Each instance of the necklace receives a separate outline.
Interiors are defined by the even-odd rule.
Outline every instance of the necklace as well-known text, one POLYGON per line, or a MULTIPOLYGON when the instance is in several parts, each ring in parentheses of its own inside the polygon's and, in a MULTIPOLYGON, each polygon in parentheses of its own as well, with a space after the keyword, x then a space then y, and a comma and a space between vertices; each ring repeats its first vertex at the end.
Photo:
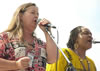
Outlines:
POLYGON ((35 43, 34 42, 32 43, 28 43, 25 39, 24 41, 25 45, 30 46, 34 48, 35 47, 35 43))
POLYGON ((88 70, 86 70, 85 66, 83 62, 83 60, 80 56, 77 51, 75 51, 78 56, 79 56, 79 60, 84 70, 84 71, 90 71, 90 62, 87 60, 86 55, 84 59, 86 59, 86 61, 88 65, 88 70))
MULTIPOLYGON (((84 70, 85 71, 87 71, 84 64, 83 65, 83 61, 80 57, 79 59, 81 64, 84 70)), ((90 63, 85 56, 88 66, 88 71, 90 71, 90 63)))
POLYGON ((28 43, 28 45, 32 46, 34 49, 35 45, 34 43, 32 44, 28 43))

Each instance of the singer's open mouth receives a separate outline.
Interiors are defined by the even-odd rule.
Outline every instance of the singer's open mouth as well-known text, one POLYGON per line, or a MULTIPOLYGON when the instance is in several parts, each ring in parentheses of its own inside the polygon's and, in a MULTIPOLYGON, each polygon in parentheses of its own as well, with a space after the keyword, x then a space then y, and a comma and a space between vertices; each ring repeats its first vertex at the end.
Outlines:
POLYGON ((34 20, 34 22, 37 22, 37 20, 34 20))
POLYGON ((92 40, 90 39, 87 41, 90 43, 92 43, 92 40))

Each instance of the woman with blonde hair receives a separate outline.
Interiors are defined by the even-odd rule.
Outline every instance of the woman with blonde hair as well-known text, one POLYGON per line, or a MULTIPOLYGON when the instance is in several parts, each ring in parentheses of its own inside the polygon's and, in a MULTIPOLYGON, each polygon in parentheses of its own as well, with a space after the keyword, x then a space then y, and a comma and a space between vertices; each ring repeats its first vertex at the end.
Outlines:
MULTIPOLYGON (((56 45, 52 39, 46 31, 45 27, 43 26, 46 24, 50 23, 47 19, 43 19, 38 23, 40 24, 38 24, 40 28, 44 33, 46 40, 46 42, 44 42, 36 37, 35 33, 34 32, 37 26, 37 21, 39 16, 38 9, 38 8, 35 3, 27 3, 23 4, 19 7, 17 9, 12 19, 10 24, 6 30, 4 32, 0 33, 0 71, 45 71, 46 66, 46 62, 49 63, 54 63, 56 60, 56 45)), ((49 29, 50 31, 50 28, 49 29)))

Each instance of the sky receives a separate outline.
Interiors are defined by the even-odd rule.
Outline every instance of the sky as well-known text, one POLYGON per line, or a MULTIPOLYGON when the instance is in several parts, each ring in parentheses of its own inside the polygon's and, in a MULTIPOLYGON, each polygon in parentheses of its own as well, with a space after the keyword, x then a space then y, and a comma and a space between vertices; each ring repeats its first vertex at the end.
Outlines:
MULTIPOLYGON (((59 33, 59 42, 58 46, 61 48, 66 48, 66 44, 68 40, 70 32, 74 27, 79 26, 84 26, 90 29, 93 35, 94 40, 100 41, 100 23, 99 25, 100 21, 100 0, 9 0, 11 1, 7 0, 1 0, 0 3, 0 32, 1 32, 6 29, 9 24, 16 9, 20 5, 27 2, 31 2, 36 3, 36 4, 39 8, 39 18, 44 18, 48 19, 51 23, 52 24, 56 26, 59 33)), ((97 71, 100 71, 100 50, 99 52, 100 48, 100 44, 93 44, 92 48, 87 51, 86 55, 92 59, 94 61, 97 68, 97 71)), ((45 41, 44 36, 42 31, 37 27, 36 32, 37 32, 37 36, 45 41)), ((57 37, 56 33, 57 33, 55 29, 54 29, 51 31, 55 34, 52 34, 56 37, 55 38, 57 37)))

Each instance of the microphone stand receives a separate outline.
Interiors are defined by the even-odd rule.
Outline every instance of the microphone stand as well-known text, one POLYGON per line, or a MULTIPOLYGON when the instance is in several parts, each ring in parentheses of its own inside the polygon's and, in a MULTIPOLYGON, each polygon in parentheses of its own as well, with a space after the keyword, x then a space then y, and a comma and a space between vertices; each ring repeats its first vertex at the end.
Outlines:
POLYGON ((61 52, 65 58, 68 63, 68 69, 67 67, 66 71, 76 71, 76 70, 73 66, 73 65, 70 61, 66 56, 60 47, 58 47, 58 45, 54 39, 54 37, 51 33, 48 28, 50 27, 46 27, 45 26, 46 30, 50 36, 57 46, 57 47, 61 52))

